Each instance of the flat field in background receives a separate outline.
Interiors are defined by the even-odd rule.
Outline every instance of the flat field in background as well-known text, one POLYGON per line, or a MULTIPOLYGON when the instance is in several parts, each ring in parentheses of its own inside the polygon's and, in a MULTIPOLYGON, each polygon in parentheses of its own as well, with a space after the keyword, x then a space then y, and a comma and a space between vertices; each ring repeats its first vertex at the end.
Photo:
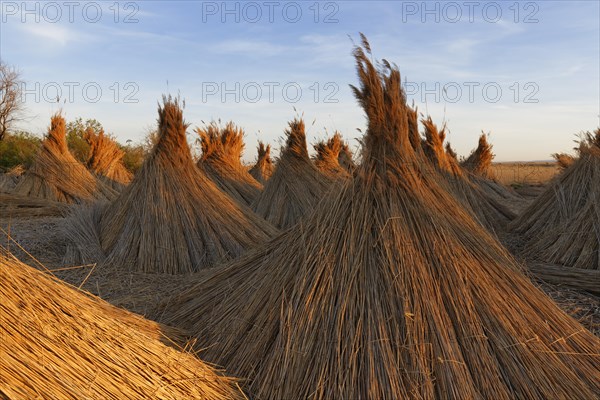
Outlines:
POLYGON ((509 162, 493 163, 492 167, 496 180, 505 185, 542 185, 546 183, 556 175, 560 170, 556 163, 550 162, 509 162))

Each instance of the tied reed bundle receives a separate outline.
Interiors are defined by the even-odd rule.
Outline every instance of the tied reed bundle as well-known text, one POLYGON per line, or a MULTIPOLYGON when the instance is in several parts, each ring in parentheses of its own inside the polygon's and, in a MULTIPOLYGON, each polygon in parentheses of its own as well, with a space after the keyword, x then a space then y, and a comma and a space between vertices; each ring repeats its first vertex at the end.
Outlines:
POLYGON ((244 397, 236 387, 236 381, 223 375, 191 354, 176 350, 176 345, 167 335, 182 335, 171 328, 167 328, 121 309, 112 306, 100 299, 86 294, 20 262, 0 248, 0 284, 2 295, 0 308, 0 397, 14 399, 52 398, 125 399, 151 398, 158 399, 240 399, 244 397))
POLYGON ((66 127, 64 118, 58 113, 51 117, 51 124, 47 135, 38 154, 31 167, 26 171, 14 190, 14 194, 41 198, 53 201, 72 203, 91 202, 97 200, 104 200, 113 199, 116 195, 115 191, 92 175, 85 167, 75 159, 68 149, 66 141, 66 127))
POLYGON ((471 173, 487 179, 493 179, 493 175, 491 169, 492 160, 493 160, 495 156, 492 152, 492 145, 487 140, 487 136, 483 133, 479 139, 478 147, 461 163, 461 166, 471 173))
POLYGON ((257 160, 253 167, 249 170, 249 174, 257 181, 263 185, 269 180, 272 175, 274 170, 274 166, 270 155, 271 147, 270 145, 265 145, 263 142, 259 141, 258 146, 258 155, 257 160))
POLYGON ((254 399, 429 399, 470 398, 501 399, 596 398, 599 390, 598 367, 600 340, 567 315, 526 278, 511 255, 457 203, 453 196, 438 184, 441 176, 413 149, 409 137, 405 99, 398 70, 386 62, 379 71, 372 63, 366 38, 362 47, 354 51, 361 86, 353 89, 368 118, 361 165, 352 180, 347 180, 339 191, 332 193, 307 220, 192 286, 171 302, 169 322, 189 328, 198 338, 198 348, 207 348, 202 357, 225 366, 229 371, 249 379, 246 389, 254 399))
POLYGON ((15 188, 26 169, 21 165, 17 165, 4 173, 0 173, 0 192, 10 192, 15 188))
POLYGON ((116 142, 102 131, 96 133, 92 128, 88 128, 85 133, 85 138, 90 146, 90 155, 87 166, 90 170, 114 189, 119 191, 131 181, 132 175, 124 166, 122 160, 125 153, 118 146, 116 142))
POLYGON ((218 189, 212 181, 194 164, 186 138, 186 125, 177 99, 165 96, 158 110, 159 138, 154 148, 129 186, 125 188, 116 200, 100 210, 74 211, 72 219, 67 225, 78 229, 71 229, 69 234, 75 254, 79 253, 84 260, 86 254, 106 254, 104 262, 125 270, 141 272, 177 274, 191 272, 211 267, 220 262, 232 259, 276 234, 276 230, 248 208, 237 203, 218 189))
POLYGON ((313 146, 316 152, 314 158, 314 162, 318 169, 332 180, 349 178, 350 176, 349 170, 352 168, 350 163, 347 159, 347 156, 344 156, 346 166, 342 166, 340 163, 340 156, 344 147, 344 146, 349 149, 346 143, 345 144, 340 133, 336 131, 332 137, 326 141, 320 141, 313 146))
POLYGON ((309 159, 306 139, 304 122, 300 119, 295 119, 289 123, 289 127, 285 132, 287 139, 286 146, 283 150, 274 172, 260 195, 252 205, 254 211, 270 223, 281 229, 286 229, 298 223, 302 217, 312 211, 330 187, 331 181, 319 171, 309 159))
POLYGON ((202 150, 202 155, 197 165, 221 190, 243 205, 249 205, 259 196, 262 186, 246 169, 241 162, 241 157, 244 146, 243 139, 244 131, 231 122, 227 123, 224 127, 220 128, 215 121, 202 128, 197 128, 196 131, 200 137, 202 150))
POLYGON ((600 184, 600 133, 600 128, 593 135, 589 135, 580 145, 578 158, 551 182, 549 187, 529 205, 512 225, 513 230, 522 235, 526 243, 523 256, 530 259, 573 268, 595 270, 600 274, 600 184))

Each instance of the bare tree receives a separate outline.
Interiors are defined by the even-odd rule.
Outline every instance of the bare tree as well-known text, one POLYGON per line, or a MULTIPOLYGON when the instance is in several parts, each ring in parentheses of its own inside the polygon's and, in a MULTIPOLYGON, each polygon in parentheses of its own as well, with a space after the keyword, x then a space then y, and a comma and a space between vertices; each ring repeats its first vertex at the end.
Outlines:
POLYGON ((4 139, 8 130, 12 128, 16 123, 22 119, 24 104, 21 97, 21 90, 20 73, 13 67, 6 64, 0 59, 0 141, 4 139))

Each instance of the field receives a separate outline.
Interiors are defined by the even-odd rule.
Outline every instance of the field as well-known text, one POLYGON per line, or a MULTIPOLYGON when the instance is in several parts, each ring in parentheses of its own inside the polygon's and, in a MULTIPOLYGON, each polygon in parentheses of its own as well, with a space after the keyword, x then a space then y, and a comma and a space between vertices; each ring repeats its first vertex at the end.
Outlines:
POLYGON ((500 163, 493 163, 491 168, 496 179, 501 183, 508 186, 513 186, 517 187, 521 186, 530 185, 537 186, 546 184, 549 181, 558 173, 560 169, 555 162, 504 162, 500 163))

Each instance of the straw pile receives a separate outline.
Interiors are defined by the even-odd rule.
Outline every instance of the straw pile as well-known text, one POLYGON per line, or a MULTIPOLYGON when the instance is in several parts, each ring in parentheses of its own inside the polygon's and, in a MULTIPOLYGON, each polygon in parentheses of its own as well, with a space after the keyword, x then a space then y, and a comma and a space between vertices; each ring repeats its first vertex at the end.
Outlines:
POLYGON ((348 144, 343 140, 342 144, 338 159, 339 164, 344 168, 351 174, 356 169, 356 165, 354 161, 352 152, 348 144))
POLYGON ((573 156, 566 153, 555 153, 551 155, 556 161, 559 167, 563 170, 567 168, 573 164, 575 160, 573 156))
POLYGON ((203 128, 197 128, 196 131, 201 138, 202 155, 197 165, 221 190, 243 205, 249 205, 259 196, 262 186, 247 170, 241 163, 241 157, 244 146, 243 139, 244 131, 230 122, 221 128, 214 121, 203 128))
POLYGON ((5 173, 0 173, 0 192, 8 192, 13 190, 16 186, 18 182, 23 174, 25 170, 22 165, 17 165, 9 170, 5 173))
POLYGON ((492 161, 495 156, 492 152, 492 145, 488 143, 486 134, 481 134, 477 148, 461 163, 461 166, 471 173, 478 176, 488 179, 493 179, 491 168, 492 161))
POLYGON ((263 185, 268 181, 273 173, 274 167, 270 154, 271 149, 271 145, 266 145, 261 141, 259 141, 258 146, 258 155, 257 160, 253 167, 249 170, 249 174, 257 181, 263 185))
POLYGON ((450 193, 454 194, 463 206, 485 227, 492 232, 497 232, 499 228, 505 228, 516 216, 514 212, 496 197, 471 180, 468 173, 459 165, 453 157, 449 156, 444 146, 445 135, 445 127, 439 130, 430 117, 421 120, 424 127, 425 138, 422 142, 422 150, 425 157, 434 168, 436 173, 441 174, 442 183, 450 193))
POLYGON ((289 128, 285 132, 287 139, 286 146, 282 151, 280 158, 273 174, 265 186, 263 191, 251 207, 260 216, 278 228, 286 229, 294 225, 306 214, 312 211, 327 191, 331 183, 329 179, 318 170, 309 158, 307 147, 304 122, 300 119, 295 119, 289 123, 289 128))
POLYGON ((159 140, 130 185, 126 187, 117 199, 101 211, 79 212, 73 216, 71 234, 72 242, 81 253, 98 253, 91 247, 94 242, 100 241, 101 251, 107 255, 106 263, 131 271, 175 274, 191 272, 213 266, 219 262, 232 259, 276 233, 275 229, 247 208, 240 205, 223 193, 194 165, 186 139, 186 127, 178 100, 164 97, 164 106, 158 108, 159 140))
POLYGON ((345 181, 342 189, 330 195, 306 221, 191 287, 173 302, 170 322, 190 328, 199 339, 198 346, 207 349, 202 357, 225 366, 228 371, 250 379, 246 389, 256 399, 434 399, 467 398, 497 399, 596 398, 599 390, 598 369, 600 341, 560 309, 527 280, 509 254, 437 183, 439 176, 413 151, 408 135, 405 99, 398 70, 389 66, 379 73, 362 48, 355 49, 361 86, 353 90, 368 116, 368 129, 364 140, 363 161, 353 180, 345 181))
POLYGON ((131 172, 126 169, 122 162, 124 152, 120 149, 115 141, 101 131, 97 133, 90 127, 85 134, 85 138, 90 146, 90 156, 86 166, 101 179, 102 179, 114 189, 120 191, 125 186, 130 183, 132 176, 131 172))
POLYGON ((0 305, 0 393, 0 397, 29 399, 44 398, 134 399, 139 398, 172 399, 233 399, 242 398, 234 380, 221 375, 211 367, 191 355, 178 351, 167 345, 170 341, 163 333, 160 325, 110 305, 100 299, 78 291, 0 251, 0 285, 3 295, 0 305))
POLYGON ((0 193, 0 219, 4 219, 29 217, 60 216, 64 215, 66 213, 65 204, 41 198, 36 198, 18 195, 11 193, 0 193))
POLYGON ((88 201, 112 199, 117 195, 115 191, 92 175, 85 166, 78 162, 69 151, 67 146, 65 120, 58 112, 51 119, 51 124, 47 136, 43 142, 41 149, 31 167, 26 171, 14 190, 15 194, 40 198, 67 203, 79 203, 88 201))
POLYGON ((326 141, 320 141, 313 145, 316 152, 314 158, 314 162, 317 168, 332 180, 349 178, 350 175, 349 171, 351 167, 348 163, 347 156, 343 156, 346 160, 346 166, 342 166, 340 163, 340 157, 343 147, 348 145, 344 143, 344 142, 340 133, 336 131, 332 137, 326 141))
POLYGON ((526 244, 523 255, 528 259, 580 269, 590 269, 600 271, 600 184, 600 129, 580 144, 578 159, 552 181, 550 185, 519 217, 512 225, 514 231, 522 234, 526 244))

